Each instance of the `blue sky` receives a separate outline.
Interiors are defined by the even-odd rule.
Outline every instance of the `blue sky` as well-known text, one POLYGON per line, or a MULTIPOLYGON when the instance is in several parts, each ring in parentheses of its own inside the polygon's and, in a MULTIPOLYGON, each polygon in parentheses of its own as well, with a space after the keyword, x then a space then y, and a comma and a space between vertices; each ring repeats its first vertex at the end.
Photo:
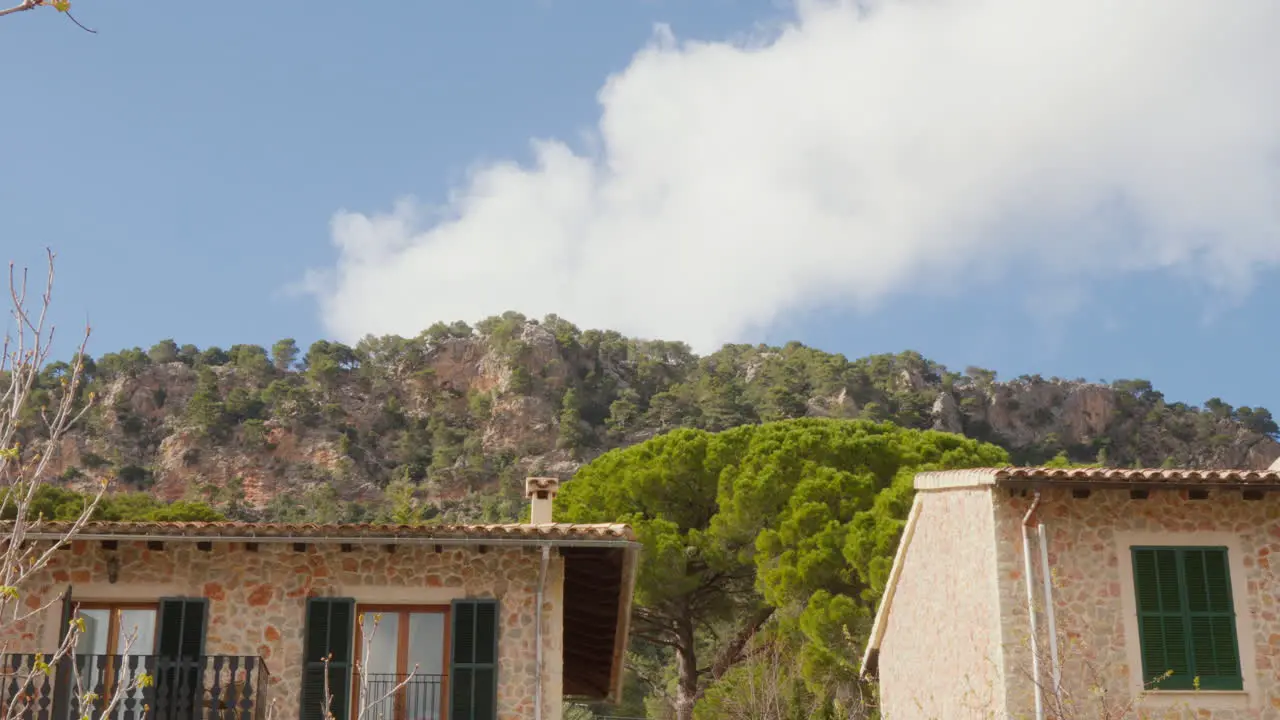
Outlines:
MULTIPOLYGON (((6 112, 0 115, 0 257, 38 266, 45 245, 60 253, 55 317, 65 332, 89 316, 95 354, 169 338, 204 346, 394 331, 409 335, 434 320, 473 319, 505 307, 711 346, 722 340, 801 342, 852 356, 915 349, 950 366, 1095 379, 1146 377, 1173 399, 1280 407, 1274 375, 1280 241, 1274 208, 1280 170, 1276 103, 1250 99, 1280 92, 1273 77, 1208 91, 1217 110, 1187 112, 1178 64, 1223 58, 1223 46, 1183 47, 1162 67, 1113 58, 1108 75, 1061 75, 1055 95, 1000 71, 1017 60, 985 56, 978 48, 1000 47, 1002 23, 1061 63, 1037 69, 1043 76, 1112 43, 1063 35, 1074 20, 1012 10, 1007 0, 987 3, 1003 16, 950 17, 956 33, 927 39, 943 22, 889 16, 860 21, 846 10, 803 11, 765 0, 451 3, 260 2, 251 13, 222 4, 99 3, 75 2, 77 18, 101 32, 88 36, 48 11, 0 19, 6 112), (1129 109, 1113 109, 1152 77, 1166 83, 1129 109), (1117 199, 1119 220, 1098 212, 1101 197, 1117 199), (1073 92, 1112 109, 1082 112, 1073 92), (560 141, 550 151, 531 148, 534 138, 560 141), (1047 108, 1060 98, 1059 115, 1008 108, 1047 108), (964 67, 952 78, 935 68, 964 67)), ((1169 45, 1206 21, 1192 2, 1174 2, 1169 45)), ((1245 46, 1257 39, 1245 24, 1220 28, 1223 43, 1245 46)), ((1216 70, 1238 72, 1228 57, 1216 70)))

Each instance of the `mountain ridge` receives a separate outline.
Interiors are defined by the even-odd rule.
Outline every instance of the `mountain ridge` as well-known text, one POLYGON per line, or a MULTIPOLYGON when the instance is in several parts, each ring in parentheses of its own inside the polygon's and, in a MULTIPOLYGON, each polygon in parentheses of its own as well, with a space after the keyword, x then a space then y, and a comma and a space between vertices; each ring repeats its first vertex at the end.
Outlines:
MULTIPOLYGON (((1055 458, 1120 466, 1265 469, 1280 456, 1276 422, 1265 408, 1234 408, 1214 398, 1201 407, 1168 401, 1145 380, 1126 380, 1105 384, 1030 375, 1000 382, 991 370, 972 367, 957 373, 912 351, 853 359, 800 345, 729 345, 700 358, 681 342, 629 339, 614 331, 582 330, 555 315, 537 321, 510 311, 472 325, 438 323, 414 338, 368 337, 354 346, 318 340, 304 354, 287 338, 268 349, 253 345, 203 349, 164 340, 146 351, 136 347, 86 362, 86 386, 99 400, 84 421, 64 438, 53 470, 71 487, 105 474, 126 490, 147 490, 163 499, 205 500, 234 518, 293 520, 504 520, 519 515, 525 474, 571 476, 581 464, 611 448, 629 445, 680 426, 720 430, 737 425, 804 416, 860 418, 960 433, 1004 446, 1017 464, 1041 464, 1055 458)), ((52 389, 66 364, 55 364, 42 373, 42 393, 52 389)))

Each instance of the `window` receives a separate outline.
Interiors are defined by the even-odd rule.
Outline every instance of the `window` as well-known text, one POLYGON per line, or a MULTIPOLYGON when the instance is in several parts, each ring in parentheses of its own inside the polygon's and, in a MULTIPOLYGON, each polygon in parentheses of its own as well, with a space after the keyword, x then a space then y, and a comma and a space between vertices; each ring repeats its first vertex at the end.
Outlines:
POLYGON ((135 678, 140 673, 151 672, 146 657, 154 654, 156 641, 157 609, 154 604, 122 604, 84 603, 78 606, 77 615, 84 629, 77 640, 76 659, 83 686, 108 700, 114 696, 123 670, 126 686, 135 686, 125 693, 117 707, 116 714, 142 706, 143 688, 136 687, 135 678))
POLYGON ((1154 687, 1161 690, 1195 689, 1197 680, 1200 690, 1240 690, 1243 686, 1226 547, 1174 547, 1142 546, 1131 548, 1144 681, 1149 682, 1172 670, 1172 675, 1156 683, 1154 687))
POLYGON ((207 600, 174 598, 161 600, 158 604, 125 604, 79 603, 75 613, 85 627, 76 646, 76 662, 86 688, 93 690, 105 703, 111 699, 122 676, 131 687, 114 709, 117 716, 131 716, 148 703, 162 702, 174 708, 195 707, 201 692, 207 600), (153 689, 136 685, 135 678, 143 672, 154 678, 153 689))
POLYGON ((84 626, 84 631, 78 639, 77 655, 149 655, 154 652, 157 611, 155 604, 115 604, 81 603, 78 607, 78 615, 84 626))
MULTIPOLYGON (((372 633, 368 654, 369 699, 364 702, 386 712, 384 716, 420 720, 496 720, 498 620, 496 600, 455 600, 449 608, 360 605, 365 630, 372 633), (398 693, 388 694, 416 664, 415 678, 398 693), (381 613, 381 618, 374 633, 372 615, 381 613)), ((333 698, 331 710, 335 720, 347 720, 353 716, 351 698, 359 696, 359 679, 354 676, 355 651, 366 652, 356 621, 356 602, 349 598, 311 598, 307 602, 301 718, 307 720, 324 719, 325 659, 329 658, 328 688, 333 698)))
MULTIPOLYGON (((381 614, 376 633, 372 633, 369 660, 369 702, 386 716, 417 720, 498 720, 498 602, 493 600, 457 600, 450 607, 359 606, 368 633, 374 624, 370 615, 381 614), (391 698, 387 695, 416 664, 415 678, 391 698)), ((358 679, 353 672, 356 648, 365 653, 365 644, 356 622, 356 600, 337 597, 313 597, 307 600, 306 642, 303 648, 302 720, 324 720, 325 658, 329 659, 329 692, 333 697, 332 712, 335 720, 347 720, 353 716, 351 698, 359 696, 358 679)), ((378 710, 365 716, 379 716, 378 710)))
POLYGON ((440 720, 443 711, 449 606, 419 607, 361 605, 356 648, 357 657, 362 658, 367 676, 357 680, 356 696, 361 706, 373 708, 373 717, 394 717, 409 720, 440 720))

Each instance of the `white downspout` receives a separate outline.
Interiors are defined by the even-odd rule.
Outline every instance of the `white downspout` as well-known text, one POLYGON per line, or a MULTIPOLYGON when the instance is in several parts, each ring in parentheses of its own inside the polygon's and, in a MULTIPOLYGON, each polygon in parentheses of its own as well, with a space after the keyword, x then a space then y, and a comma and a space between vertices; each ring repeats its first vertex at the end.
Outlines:
POLYGON ((542 720, 543 716, 544 694, 543 690, 545 682, 543 663, 543 615, 545 582, 550 556, 550 545, 541 545, 541 559, 536 596, 535 625, 535 665, 537 677, 535 688, 535 720, 542 720))
POLYGON ((1022 531, 1024 562, 1024 569, 1030 629, 1030 642, 1032 661, 1032 672, 1036 720, 1045 720, 1044 710, 1043 693, 1040 680, 1038 637, 1036 615, 1034 604, 1034 591, 1033 564, 1029 528, 1031 520, 1040 502, 1040 494, 1037 490, 1033 501, 1022 522, 1022 531))
POLYGON ((1047 532, 1044 524, 1041 520, 1038 524, 1039 541, 1041 560, 1041 570, 1044 592, 1044 598, 1050 657, 1052 665, 1052 686, 1055 697, 1061 690, 1061 678, 1060 661, 1057 644, 1055 614, 1049 558, 1047 547, 1047 532))

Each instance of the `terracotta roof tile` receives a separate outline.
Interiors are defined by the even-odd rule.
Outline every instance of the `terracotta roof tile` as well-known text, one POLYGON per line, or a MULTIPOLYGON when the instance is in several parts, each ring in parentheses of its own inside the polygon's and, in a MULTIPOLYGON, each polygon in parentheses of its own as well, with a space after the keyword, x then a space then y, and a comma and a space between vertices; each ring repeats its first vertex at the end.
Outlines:
POLYGON ((1236 470, 1231 469, 1207 470, 1147 468, 1143 469, 1089 468, 1004 467, 993 471, 996 483, 1025 481, 1034 482, 1162 484, 1181 486, 1196 485, 1269 485, 1280 484, 1280 471, 1236 470))
POLYGON ((942 490, 969 487, 1036 484, 1130 486, 1181 488, 1204 486, 1250 487, 1280 489, 1280 470, 1247 470, 1229 469, 1207 470, 1150 468, 1140 469, 1101 468, 1004 467, 1000 468, 977 468, 921 472, 914 477, 915 487, 920 490, 942 490))
MULTIPOLYGON (((155 537, 246 538, 278 539, 291 538, 319 540, 369 539, 386 541, 431 539, 450 540, 473 540, 480 539, 536 542, 540 540, 577 541, 612 541, 621 544, 635 542, 635 536, 629 526, 622 524, 569 524, 561 523, 540 525, 518 524, 432 525, 283 523, 223 522, 116 522, 94 521, 82 526, 78 533, 88 535, 146 535, 155 537)), ((28 534, 64 533, 72 528, 72 522, 42 522, 28 525, 28 534)))

